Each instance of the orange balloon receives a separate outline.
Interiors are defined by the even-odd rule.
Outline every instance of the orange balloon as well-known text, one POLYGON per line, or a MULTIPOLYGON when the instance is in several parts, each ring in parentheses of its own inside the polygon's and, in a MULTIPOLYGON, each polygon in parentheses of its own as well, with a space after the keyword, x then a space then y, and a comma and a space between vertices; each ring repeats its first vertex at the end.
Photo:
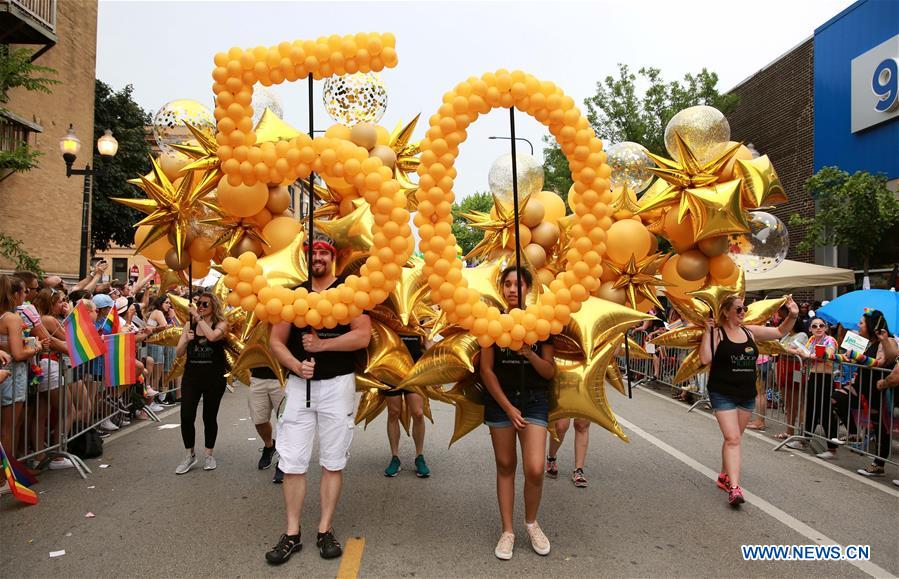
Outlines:
MULTIPOLYGON (((739 160, 750 160, 753 158, 752 153, 746 146, 741 144, 734 155, 722 169, 719 177, 718 182, 724 182, 735 178, 734 173, 735 164, 739 160)), ((731 141, 718 146, 714 149, 718 153, 722 153, 738 143, 731 141)))
POLYGON ((648 255, 652 244, 650 234, 642 222, 630 219, 614 222, 607 232, 606 247, 606 255, 612 261, 619 264, 626 264, 633 257, 637 260, 643 259, 648 255))
POLYGON ((534 228, 541 224, 544 218, 545 210, 541 202, 537 200, 530 199, 520 215, 521 224, 530 228, 534 228))
POLYGON ((217 190, 217 199, 221 208, 231 215, 239 217, 249 217, 258 213, 265 207, 269 197, 269 191, 264 183, 258 182, 252 186, 242 184, 235 186, 230 184, 229 179, 222 179, 219 183, 217 190))
POLYGON ((212 240, 202 237, 196 237, 190 244, 188 248, 188 252, 194 262, 207 262, 213 258, 215 254, 215 249, 212 248, 212 240))
MULTIPOLYGON (((531 230, 522 225, 519 225, 520 244, 522 249, 531 243, 531 230)), ((505 247, 514 251, 515 245, 515 241, 514 228, 513 228, 505 247)))
POLYGON ((259 225, 257 226, 263 227, 271 221, 273 217, 271 212, 267 209, 263 208, 256 214, 247 219, 254 222, 259 225))
POLYGON ((601 284, 596 293, 596 297, 622 305, 624 305, 627 300, 627 294, 624 288, 613 288, 613 281, 608 281, 601 284))
POLYGON ((552 191, 541 191, 531 195, 529 204, 538 200, 544 209, 544 221, 555 223, 560 219, 566 215, 566 207, 565 203, 561 197, 552 191))
POLYGON ((262 232, 265 239, 270 245, 263 250, 268 254, 277 251, 286 247, 293 241, 300 232, 302 228, 301 223, 289 216, 281 216, 273 218, 264 228, 262 232))
POLYGON ((537 271, 537 276, 541 284, 548 286, 553 280, 555 276, 552 271, 546 268, 542 268, 537 271))
POLYGON ((737 267, 731 258, 727 255, 720 255, 709 259, 709 273, 717 280, 722 280, 731 278, 736 271, 737 267))
POLYGON ((265 207, 270 211, 272 215, 279 215, 288 209, 291 202, 290 193, 287 187, 282 185, 283 186, 271 187, 269 189, 269 196, 265 207))
MULTIPOLYGON (((156 261, 160 261, 164 259, 167 252, 172 246, 166 236, 163 236, 146 247, 139 253, 149 259, 156 261)), ((145 225, 137 228, 134 239, 135 246, 139 246, 144 241, 151 231, 151 226, 145 225)))
POLYGON ((736 283, 740 273, 740 269, 735 263, 734 269, 731 275, 725 278, 713 278, 715 283, 719 285, 730 286, 736 283))
POLYGON ((211 268, 211 263, 207 260, 193 260, 191 264, 191 269, 192 279, 196 280, 201 279, 207 276, 211 268))
POLYGON ((709 259, 701 252, 697 250, 690 250, 679 255, 676 268, 679 276, 684 279, 690 281, 695 281, 703 279, 709 274, 709 259))
POLYGON ((171 181, 177 179, 182 168, 191 162, 191 159, 186 155, 173 149, 162 152, 156 159, 166 177, 171 181))
POLYGON ((728 249, 728 236, 713 237, 707 238, 699 241, 697 245, 699 250, 707 256, 711 258, 725 253, 728 249))
POLYGON ((677 223, 677 209, 670 209, 665 216, 663 226, 663 230, 666 237, 678 253, 683 253, 692 247, 695 242, 693 236, 693 223, 691 215, 686 215, 681 223, 677 223))
POLYGON ((680 256, 674 256, 665 263, 662 269, 661 277, 668 285, 664 288, 667 292, 675 297, 685 299, 688 297, 685 293, 700 289, 705 283, 705 278, 693 281, 683 279, 678 273, 677 265, 680 256))
POLYGON ((560 235, 560 231, 559 226, 554 223, 544 221, 530 230, 531 234, 532 242, 541 245, 544 249, 549 250, 558 242, 560 235))

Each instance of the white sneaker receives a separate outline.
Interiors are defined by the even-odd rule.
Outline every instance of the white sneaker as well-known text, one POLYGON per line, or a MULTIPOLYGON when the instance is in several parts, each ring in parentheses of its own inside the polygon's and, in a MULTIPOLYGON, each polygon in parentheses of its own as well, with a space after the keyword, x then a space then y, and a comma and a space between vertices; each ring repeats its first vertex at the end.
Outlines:
POLYGON ((509 560, 512 558, 514 545, 514 533, 504 533, 501 536, 495 548, 495 555, 498 559, 505 560, 509 560))
POLYGON ((895 486, 899 487, 899 479, 893 479, 892 482, 895 486))
POLYGON ((786 444, 787 447, 796 450, 805 450, 806 448, 804 441, 795 440, 787 443, 786 444))
POLYGON ((51 460, 49 463, 48 468, 52 470, 59 470, 71 468, 74 468, 74 464, 69 458, 63 457, 62 457, 51 460))
POLYGON ((831 450, 828 450, 815 455, 819 458, 825 460, 831 460, 835 458, 836 458, 836 452, 835 452, 831 450))
POLYGON ((205 455, 204 470, 214 470, 217 466, 215 458, 211 455, 205 455))
POLYGON ((98 426, 99 429, 112 432, 119 430, 119 427, 113 423, 109 418, 100 423, 98 426))
POLYGON ((166 409, 165 408, 165 407, 157 403, 152 403, 154 404, 149 405, 150 410, 151 410, 156 413, 160 412, 166 409))
POLYGON ((528 525, 526 522, 526 530, 529 537, 532 548, 539 555, 544 556, 550 554, 550 542, 535 520, 534 525, 528 525))
POLYGON ((187 473, 197 462, 196 454, 191 454, 186 456, 182 462, 178 466, 174 472, 179 475, 187 473))

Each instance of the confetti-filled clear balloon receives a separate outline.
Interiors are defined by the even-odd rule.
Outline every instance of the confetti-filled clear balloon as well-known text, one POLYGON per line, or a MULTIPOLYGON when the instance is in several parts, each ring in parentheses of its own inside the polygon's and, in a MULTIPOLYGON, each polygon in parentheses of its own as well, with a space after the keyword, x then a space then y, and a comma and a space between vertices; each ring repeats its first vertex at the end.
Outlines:
POLYGON ((170 150, 169 145, 191 140, 193 136, 183 123, 188 122, 214 140, 216 125, 213 113, 209 108, 196 101, 187 99, 179 99, 168 103, 158 110, 154 116, 152 122, 154 138, 162 151, 170 150))
MULTIPOLYGON (((518 193, 520 202, 528 195, 534 194, 542 190, 544 179, 544 172, 542 164, 531 155, 518 152, 516 156, 518 181, 518 193)), ((490 168, 488 176, 489 190, 494 194, 504 203, 511 207, 513 198, 512 167, 512 159, 511 154, 505 154, 496 159, 490 168)))
POLYGON ((253 109, 253 126, 256 126, 267 108, 279 118, 283 118, 283 109, 280 97, 273 91, 267 87, 259 86, 255 86, 253 92, 251 106, 253 109))
POLYGON ((777 267, 786 257, 789 247, 789 233, 784 223, 778 218, 772 214, 760 211, 754 211, 749 213, 750 232, 741 234, 732 234, 729 238, 729 255, 737 265, 741 266, 746 273, 761 273, 777 267))
POLYGON ((387 93, 386 86, 378 73, 359 73, 328 78, 324 83, 323 92, 323 103, 330 117, 339 123, 350 126, 362 123, 376 123, 383 117, 387 107, 387 93))
POLYGON ((648 171, 648 167, 656 166, 646 154, 646 148, 637 143, 625 141, 611 146, 607 149, 607 163, 611 169, 610 181, 612 186, 625 186, 635 193, 639 193, 649 186, 653 178, 653 174, 648 171))
POLYGON ((664 139, 666 148, 674 160, 681 161, 679 152, 675 139, 676 131, 693 152, 701 163, 711 159, 715 151, 715 146, 730 140, 730 128, 726 117, 719 111, 712 106, 700 105, 687 108, 675 114, 669 122, 665 129, 664 139))

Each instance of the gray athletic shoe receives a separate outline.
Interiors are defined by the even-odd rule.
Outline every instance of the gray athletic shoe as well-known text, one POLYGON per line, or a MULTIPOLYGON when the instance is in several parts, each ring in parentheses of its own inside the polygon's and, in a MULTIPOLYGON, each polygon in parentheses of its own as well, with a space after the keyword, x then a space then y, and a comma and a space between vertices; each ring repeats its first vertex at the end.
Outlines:
POLYGON ((179 464, 175 471, 176 474, 181 475, 187 473, 197 462, 196 454, 192 454, 185 457, 183 461, 179 464))
POLYGON ((204 470, 214 470, 217 465, 215 459, 212 455, 205 456, 204 470))

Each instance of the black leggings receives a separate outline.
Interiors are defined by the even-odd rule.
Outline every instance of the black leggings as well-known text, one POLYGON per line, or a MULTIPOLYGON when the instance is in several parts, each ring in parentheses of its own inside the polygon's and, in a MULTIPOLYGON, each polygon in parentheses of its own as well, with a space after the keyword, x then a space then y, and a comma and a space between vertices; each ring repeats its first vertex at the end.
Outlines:
MULTIPOLYGON (((826 433, 829 439, 836 439, 838 432, 839 419, 835 415, 831 399, 833 395, 833 374, 819 373, 810 373, 806 389, 806 401, 805 430, 808 435, 814 434, 816 427, 820 424, 826 433)), ((827 447, 832 450, 838 446, 828 440, 827 447)))
MULTIPOLYGON (((874 425, 871 434, 875 435, 877 443, 875 463, 882 467, 885 463, 885 459, 889 458, 891 449, 892 407, 888 404, 889 398, 888 391, 877 391, 871 370, 861 369, 855 387, 860 390, 868 403, 869 409, 868 417, 874 425)), ((859 431, 853 415, 853 411, 860 412, 863 408, 861 398, 849 392, 837 392, 835 396, 836 408, 842 418, 848 416, 850 422, 848 426, 850 434, 854 434, 859 431)))
POLYGON ((186 449, 193 449, 195 444, 195 423, 198 407, 201 397, 203 398, 203 415, 205 448, 214 449, 217 435, 217 416, 221 401, 226 388, 224 380, 208 380, 196 379, 190 380, 186 378, 182 383, 182 397, 180 413, 182 438, 186 449))

